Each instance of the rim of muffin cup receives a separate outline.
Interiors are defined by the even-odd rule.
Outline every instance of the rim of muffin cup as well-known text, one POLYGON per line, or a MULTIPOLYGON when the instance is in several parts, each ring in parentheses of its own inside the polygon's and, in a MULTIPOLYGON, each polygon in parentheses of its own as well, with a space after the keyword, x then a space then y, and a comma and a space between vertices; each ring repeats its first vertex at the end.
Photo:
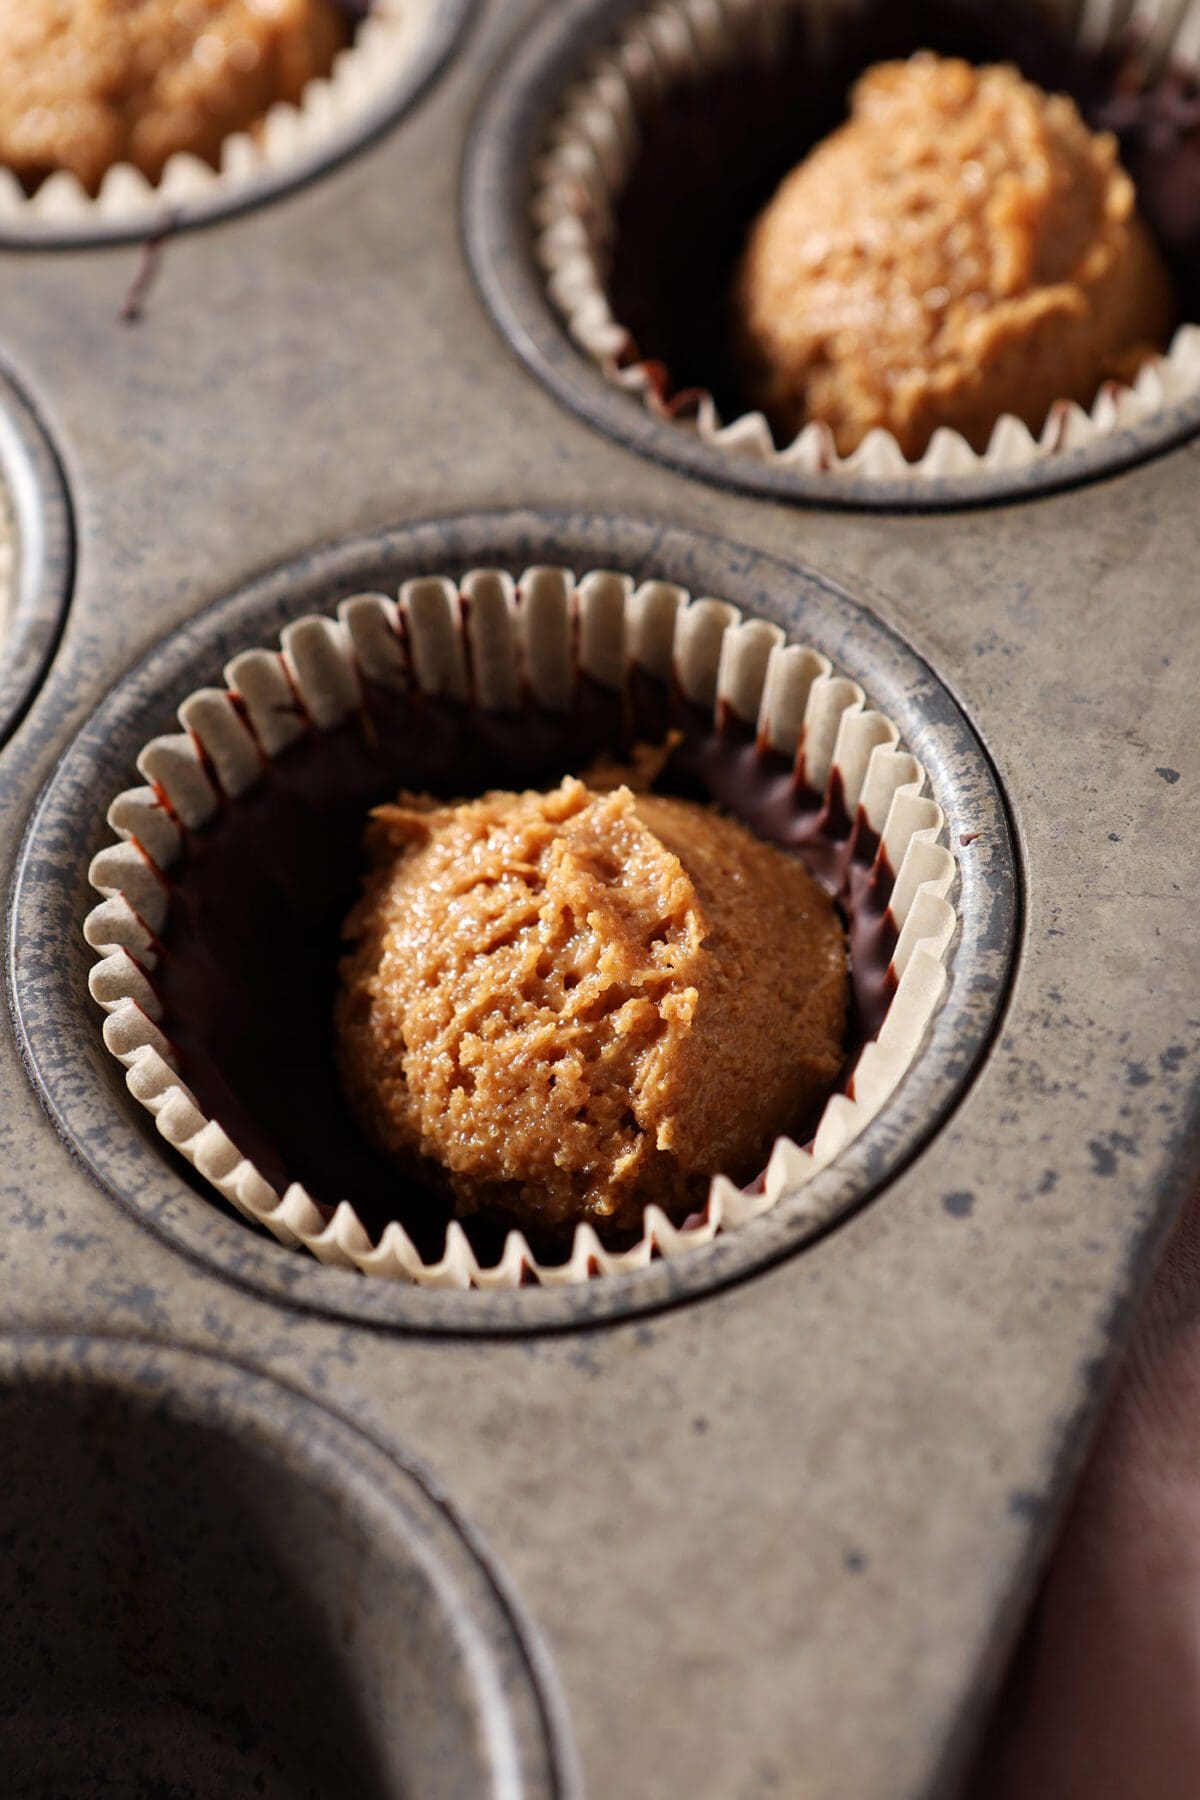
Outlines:
POLYGON ((56 170, 28 193, 14 171, 0 164, 0 242, 71 243, 158 236, 274 195, 335 164, 371 138, 437 69, 476 0, 373 0, 367 12, 353 22, 353 37, 335 56, 328 75, 309 80, 297 103, 277 100, 258 121, 223 138, 218 167, 187 151, 174 152, 155 183, 132 163, 111 164, 93 197, 70 170, 56 170))
POLYGON ((22 391, 0 370, 0 751, 19 726, 48 670, 70 596, 74 555, 73 518, 64 476, 54 447, 22 391))
POLYGON ((146 785, 118 794, 106 814, 117 839, 94 856, 88 877, 102 898, 86 917, 83 935, 95 956, 88 987, 104 1013, 104 1046, 123 1065, 129 1092, 152 1116, 161 1135, 223 1199, 286 1246, 304 1249, 329 1266, 423 1286, 490 1289, 577 1284, 687 1253, 766 1214, 832 1163, 884 1106, 920 1053, 946 989, 958 924, 955 859, 945 844, 945 814, 927 792, 924 767, 899 741, 899 731, 819 650, 789 641, 779 625, 665 581, 542 565, 514 577, 499 568, 472 569, 456 583, 437 573, 404 582, 397 597, 371 592, 344 599, 335 618, 312 614, 286 625, 277 646, 241 652, 225 667, 225 688, 200 687, 178 706, 181 733, 150 739, 136 760, 146 785), (846 816, 860 825, 888 895, 888 922, 897 934, 886 978, 891 997, 881 1026, 826 1104, 809 1144, 778 1138, 759 1180, 744 1190, 714 1174, 704 1206, 678 1226, 651 1205, 636 1245, 610 1251, 587 1222, 576 1226, 566 1260, 540 1263, 521 1229, 508 1230, 498 1262, 482 1263, 463 1224, 451 1218, 440 1258, 426 1260, 395 1217, 373 1241, 350 1201, 321 1207, 297 1179, 273 1187, 197 1100, 184 1079, 153 976, 172 898, 172 870, 189 838, 270 778, 272 761, 301 739, 315 743, 362 713, 363 689, 449 699, 481 710, 567 712, 580 677, 620 693, 638 670, 675 689, 685 701, 750 728, 760 749, 789 758, 812 796, 838 795, 846 816))
MULTIPOLYGON (((1069 451, 1084 451, 1200 397, 1200 325, 1184 320, 1165 352, 1145 360, 1132 384, 1104 381, 1089 409, 1064 398, 1053 403, 1039 434, 1010 413, 997 419, 986 449, 978 453, 958 431, 939 426, 922 456, 910 461, 891 432, 874 427, 850 454, 839 455, 829 425, 812 420, 788 443, 779 443, 764 413, 753 408, 723 419, 711 391, 677 387, 663 363, 641 357, 633 333, 618 319, 607 287, 619 200, 637 164, 639 120, 647 110, 669 108, 671 93, 723 68, 757 58, 770 63, 786 15, 809 14, 818 34, 838 9, 810 0, 657 0, 636 10, 589 58, 561 95, 541 135, 527 207, 534 258, 547 299, 573 344, 616 390, 628 395, 648 413, 728 460, 731 475, 751 467, 828 481, 831 490, 854 483, 921 490, 922 484, 980 481, 1049 465, 1069 451)), ((1121 8, 1074 8, 1059 1, 1047 10, 1074 31, 1076 44, 1091 51, 1117 41, 1138 19, 1137 7, 1128 19, 1121 8)), ((1147 46, 1159 66, 1169 61, 1200 73, 1200 32, 1186 7, 1164 34, 1162 18, 1147 24, 1147 46)))
POLYGON ((0 473, 0 660, 5 657, 7 641, 14 624, 16 565, 17 548, 16 541, 16 523, 6 481, 0 473))

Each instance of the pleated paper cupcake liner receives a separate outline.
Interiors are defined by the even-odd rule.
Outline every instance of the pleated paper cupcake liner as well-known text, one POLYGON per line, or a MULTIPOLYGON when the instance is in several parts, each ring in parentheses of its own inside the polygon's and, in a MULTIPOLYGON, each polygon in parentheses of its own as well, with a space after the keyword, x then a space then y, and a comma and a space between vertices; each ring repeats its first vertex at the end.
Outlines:
POLYGON ((185 151, 171 156, 156 184, 130 163, 113 164, 93 197, 70 171, 57 170, 28 195, 13 171, 0 167, 0 232, 34 226, 45 231, 89 226, 151 234, 197 207, 237 198, 241 190, 267 176, 285 180, 295 171, 310 168, 343 145, 347 128, 379 104, 410 61, 428 24, 432 0, 379 0, 357 26, 353 41, 338 53, 328 76, 311 80, 297 105, 277 101, 254 127, 230 134, 222 143, 219 168, 185 151))
MULTIPOLYGON (((304 616, 285 628, 279 647, 245 651, 225 668, 226 688, 200 688, 179 706, 180 734, 150 740, 136 760, 146 785, 121 793, 107 812, 117 841, 95 855, 89 878, 104 899, 85 919, 85 936, 98 958, 90 977, 91 994, 105 1011, 104 1043, 125 1068, 129 1092, 152 1114, 163 1137, 244 1217, 332 1266, 432 1286, 507 1288, 531 1280, 558 1285, 637 1268, 711 1243, 719 1232, 743 1229, 825 1169, 881 1109, 919 1054, 948 980, 946 963, 957 929, 955 860, 944 844, 945 820, 917 759, 900 745, 897 728, 816 649, 788 642, 779 626, 658 579, 635 585, 618 573, 537 567, 514 579, 501 570, 473 570, 458 583, 436 576, 405 582, 397 598, 368 593, 342 601, 336 617, 304 616), (883 983, 890 1000, 877 1035, 863 1046, 847 1083, 830 1098, 808 1145, 780 1138, 752 1192, 717 1174, 702 1209, 680 1226, 651 1205, 640 1240, 629 1250, 608 1250, 588 1223, 578 1226, 565 1262, 540 1262, 522 1232, 510 1230, 495 1264, 482 1263, 463 1225, 450 1222, 441 1256, 426 1260, 397 1219, 373 1239, 351 1203, 321 1207, 297 1179, 273 1187, 188 1087, 155 980, 169 913, 188 891, 188 855, 228 808, 270 802, 273 762, 304 742, 314 756, 364 716, 366 688, 401 706, 407 693, 496 714, 564 715, 581 678, 618 696, 646 677, 714 720, 736 720, 760 757, 772 757, 817 804, 822 795, 867 846, 895 945, 883 983)), ((223 903, 237 899, 237 864, 222 876, 223 903)))
MULTIPOLYGON (((1012 414, 998 418, 985 451, 977 452, 959 432, 940 427, 921 458, 909 462, 893 434, 874 428, 850 455, 838 455, 829 426, 812 421, 789 443, 779 444, 760 410, 723 420, 711 393, 693 388, 679 392, 663 363, 642 358, 633 335, 615 314, 607 289, 619 203, 639 157, 643 119, 718 71, 776 55, 790 15, 804 14, 819 44, 822 28, 854 14, 853 0, 663 0, 633 15, 564 96, 535 169, 531 212, 537 257, 549 297, 576 345, 613 383, 706 443, 731 454, 799 472, 915 481, 1017 469, 1099 441, 1200 393, 1200 324, 1181 324, 1165 354, 1145 361, 1132 385, 1105 382, 1089 409, 1068 398, 1054 402, 1038 435, 1012 414)), ((1091 54, 1133 31, 1150 61, 1195 70, 1200 64, 1200 4, 1120 4, 1115 0, 1090 0, 1082 8, 1068 0, 1051 0, 1045 12, 1091 54)))

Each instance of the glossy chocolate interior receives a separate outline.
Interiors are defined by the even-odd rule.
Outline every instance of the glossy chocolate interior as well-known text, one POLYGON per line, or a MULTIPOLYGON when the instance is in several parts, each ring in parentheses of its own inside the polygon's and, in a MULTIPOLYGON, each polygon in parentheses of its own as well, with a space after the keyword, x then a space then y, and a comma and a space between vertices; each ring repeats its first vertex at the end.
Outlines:
MULTIPOLYGON (((200 1104, 279 1192, 298 1179, 323 1209, 349 1199, 374 1240, 389 1219, 398 1218, 428 1261, 440 1256, 450 1207, 436 1189, 416 1185, 364 1138, 342 1097, 334 1063, 332 1021, 342 923, 357 895, 364 870, 362 839, 368 810, 406 788, 452 799, 496 788, 549 787, 598 758, 679 731, 682 737, 657 785, 661 790, 717 801, 762 835, 796 852, 842 901, 851 950, 853 1010, 846 1079, 862 1042, 876 1034, 894 988, 889 964, 897 936, 886 907, 894 879, 864 821, 850 821, 834 784, 824 802, 804 786, 802 766, 756 745, 753 728, 729 715, 720 724, 657 681, 638 674, 625 697, 584 680, 570 712, 487 713, 469 705, 366 686, 361 712, 333 730, 308 732, 267 766, 259 783, 198 830, 185 832, 183 853, 169 873, 170 904, 153 979, 181 1075, 200 1104)), ((472 1219, 465 1225, 483 1261, 499 1257, 504 1224, 472 1219)), ((534 1242, 535 1253, 549 1261, 570 1247, 534 1242)))
POLYGON ((1200 84, 1176 70, 1151 79, 1130 38, 1103 55, 1083 56, 1035 6, 970 4, 968 0, 869 0, 839 24, 818 49, 801 7, 788 12, 784 45, 770 69, 748 58, 673 92, 644 115, 641 152, 618 210, 609 294, 614 313, 634 340, 626 359, 657 363, 661 394, 680 412, 707 390, 726 420, 748 410, 730 351, 729 293, 749 228, 786 174, 846 117, 849 92, 858 74, 873 64, 928 49, 982 63, 1011 62, 1046 90, 1069 92, 1092 127, 1116 132, 1123 160, 1176 280, 1182 318, 1200 318, 1200 84))

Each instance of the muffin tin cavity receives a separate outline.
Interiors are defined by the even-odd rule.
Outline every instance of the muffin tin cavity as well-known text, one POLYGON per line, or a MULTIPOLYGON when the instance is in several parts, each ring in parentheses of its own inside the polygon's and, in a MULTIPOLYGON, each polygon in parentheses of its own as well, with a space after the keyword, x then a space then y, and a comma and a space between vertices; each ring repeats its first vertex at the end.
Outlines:
MULTIPOLYGON (((14 991, 30 1058, 54 1117, 106 1186, 175 1241, 267 1291, 350 1315, 457 1328, 503 1329, 590 1319, 685 1296, 792 1249, 864 1199, 912 1154, 952 1103, 986 1042, 1002 995, 1013 941, 1017 888, 1004 810, 985 756, 957 707, 925 666, 854 602, 818 577, 736 546, 635 522, 513 514, 452 520, 349 543, 298 562, 223 602, 166 642, 115 690, 67 754, 34 819, 17 886, 14 991), (642 1252, 606 1261, 597 1244, 575 1241, 574 1265, 548 1271, 510 1238, 497 1265, 470 1261, 453 1227, 442 1255, 422 1258, 394 1231, 375 1241, 343 1209, 323 1217, 304 1188, 246 1165, 224 1133, 211 1131, 171 1064, 171 1018, 155 1024, 153 999, 110 986, 137 977, 138 944, 112 935, 126 926, 170 938, 170 899, 159 918, 153 874, 139 905, 130 853, 173 864, 169 846, 133 794, 114 806, 113 821, 132 836, 108 852, 104 813, 137 757, 204 854, 220 855, 205 764, 219 771, 225 821, 271 803, 272 777, 249 765, 231 706, 212 682, 231 664, 268 760, 283 751, 260 734, 316 726, 301 755, 355 711, 355 681, 337 647, 351 631, 360 669, 383 681, 402 661, 386 598, 415 577, 488 565, 529 576, 514 615, 522 632, 538 612, 569 661, 570 619, 578 620, 584 666, 602 668, 610 646, 598 623, 608 611, 620 618, 636 586, 652 577, 678 606, 681 588, 700 598, 676 630, 675 677, 725 694, 752 734, 771 651, 786 636, 816 653, 782 661, 817 686, 806 753, 823 791, 832 765, 844 769, 850 812, 860 803, 886 839, 887 797, 877 819, 866 780, 913 784, 911 829, 922 842, 915 862, 896 854, 905 882, 927 893, 913 911, 914 968, 930 975, 898 1066, 861 1067, 857 1088, 833 1103, 802 1179, 791 1164, 804 1153, 781 1149, 759 1195, 713 1189, 737 1230, 710 1216, 700 1239, 664 1227, 642 1252), (102 852, 92 874, 112 896, 87 923, 112 1049, 128 1064, 133 1091, 159 1118, 157 1139, 100 1041, 80 927, 85 911, 83 849, 102 852), (165 1135, 237 1209, 341 1267, 320 1268, 252 1236, 214 1200, 190 1193, 179 1164, 160 1154, 165 1135), (601 600, 557 605, 564 570, 608 570, 610 580, 578 583, 601 600), (183 715, 205 755, 169 732, 183 701, 183 715), (935 841, 941 830, 971 851, 954 859, 935 841), (752 643, 754 654, 735 671, 733 651, 752 643), (286 689, 272 700, 265 684, 283 675, 286 689), (762 622, 732 631, 739 610, 762 622), (283 631, 286 655, 262 651, 283 631), (353 1268, 394 1278, 362 1282, 353 1268), (945 955, 954 974, 941 999, 945 955), (450 1292, 472 1281, 490 1292, 450 1292), (518 1287, 532 1273, 550 1285, 518 1287)), ((404 594, 406 647, 426 696, 452 696, 464 672, 453 623, 460 589, 426 579, 404 594)), ((546 769, 489 762, 474 787, 559 776, 554 698, 565 664, 548 651, 529 662, 525 676, 548 703, 540 724, 546 769)), ((513 670, 475 653, 480 682, 503 685, 513 670)), ((484 582, 464 582, 476 624, 488 614, 484 582)), ((363 810, 387 785, 346 814, 352 851, 363 810)), ((331 916, 353 897, 356 863, 331 916)), ((254 990, 272 1030, 270 991, 254 990)), ((299 966, 289 938, 284 971, 299 966)), ((504 581, 492 581, 507 620, 504 581)))
POLYGON ((383 0, 376 10, 346 0, 345 11, 355 23, 353 41, 335 57, 329 76, 309 81, 297 105, 279 100, 257 124, 224 138, 216 168, 198 156, 180 151, 170 157, 156 184, 127 162, 111 166, 93 197, 71 173, 59 169, 28 194, 11 171, 0 168, 0 246, 72 246, 157 237, 267 202, 343 162, 386 130, 416 101, 449 58, 473 10, 476 0, 383 0))
POLYGON ((560 1767, 524 1643, 489 1571, 424 1484, 340 1419, 263 1378, 198 1355, 75 1337, 0 1342, 0 1637, 7 1676, 0 1704, 0 1764, 11 1800, 109 1794, 261 1795, 271 1800, 349 1793, 371 1800, 405 1794, 538 1800, 561 1792, 560 1767))
POLYGON ((73 539, 66 491, 57 459, 34 413, 7 377, 0 373, 0 747, 16 728, 42 677, 58 637, 69 594, 73 562, 73 539))
POLYGON ((640 452, 704 479, 760 495, 837 506, 936 507, 1032 496, 1106 474, 1179 442, 1200 427, 1200 326, 1194 325, 1200 217, 1188 217, 1191 162, 1169 192, 1162 147, 1173 113, 1133 115, 1128 100, 1107 98, 1134 45, 1144 45, 1145 80, 1196 65, 1190 8, 1150 34, 1138 8, 1011 8, 988 14, 962 0, 917 9, 899 0, 856 0, 830 7, 811 0, 665 0, 631 10, 607 0, 545 13, 492 88, 469 149, 464 195, 466 238, 477 278, 498 325, 536 374, 581 415, 640 452), (1106 383, 1089 409, 1057 401, 1037 437, 1015 417, 1004 416, 979 454, 956 432, 940 429, 921 458, 908 463, 892 435, 873 429, 851 455, 838 456, 827 426, 811 423, 790 444, 776 440, 763 414, 750 410, 728 366, 727 292, 748 225, 805 151, 840 122, 848 89, 865 66, 924 48, 977 61, 1015 61, 1039 86, 1072 90, 1091 121, 1123 130, 1122 151, 1179 281, 1182 319, 1166 354, 1144 364, 1132 385, 1106 383))

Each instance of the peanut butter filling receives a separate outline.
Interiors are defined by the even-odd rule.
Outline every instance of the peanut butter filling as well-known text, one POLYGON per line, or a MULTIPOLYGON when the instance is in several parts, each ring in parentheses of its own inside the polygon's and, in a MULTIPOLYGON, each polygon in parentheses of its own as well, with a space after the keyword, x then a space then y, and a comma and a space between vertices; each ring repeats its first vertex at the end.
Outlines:
POLYGON ((1045 94, 1007 66, 978 67, 925 53, 867 71, 853 90, 851 117, 786 178, 753 228, 735 284, 733 328, 748 394, 786 441, 814 419, 829 424, 841 455, 851 453, 873 427, 893 433, 907 457, 921 456, 938 427, 951 427, 982 452, 1000 415, 1010 413, 1038 434, 1056 398, 1091 405, 1104 379, 1131 380, 1143 360, 1164 346, 1175 316, 1170 281, 1157 248, 1136 210, 1134 187, 1119 164, 1113 136, 1090 133, 1070 99, 1045 94))
POLYGON ((336 1022, 343 1084, 366 1131, 410 1172, 437 1168, 461 1213, 488 1210, 527 1226, 562 1231, 584 1219, 621 1233, 639 1230, 645 1205, 655 1201, 678 1221, 702 1201, 713 1172, 748 1181, 761 1168, 778 1133, 803 1129, 830 1091, 843 1062, 848 984, 844 934, 831 900, 798 862, 709 807, 620 788, 599 794, 570 778, 552 793, 497 793, 451 807, 408 797, 375 813, 368 836, 373 869, 346 930, 353 947, 344 961, 336 1022))
POLYGON ((0 0, 0 162, 12 169, 30 192, 55 171, 69 170, 92 195, 114 164, 131 164, 156 183, 173 153, 186 151, 217 167, 225 138, 257 124, 276 102, 297 103, 310 80, 329 73, 336 53, 351 38, 347 15, 333 0, 0 0))

